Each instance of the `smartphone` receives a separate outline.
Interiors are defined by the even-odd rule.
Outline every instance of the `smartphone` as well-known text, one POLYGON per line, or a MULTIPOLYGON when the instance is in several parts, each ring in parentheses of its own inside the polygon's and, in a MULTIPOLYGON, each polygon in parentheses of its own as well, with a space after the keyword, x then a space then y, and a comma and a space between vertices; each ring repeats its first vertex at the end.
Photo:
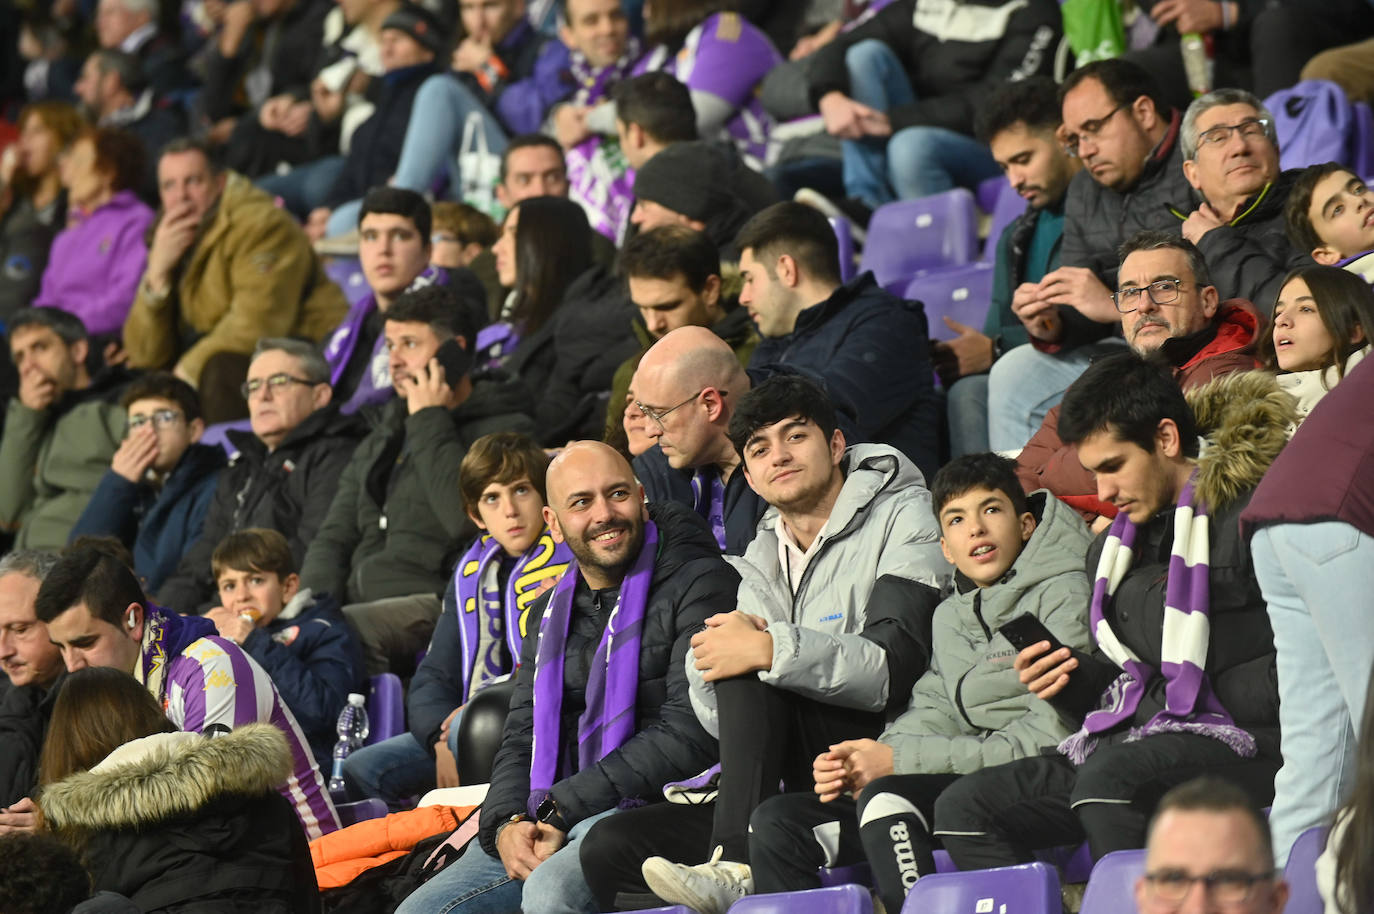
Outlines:
MULTIPOLYGON (((1066 646, 1047 629, 1039 619, 1030 614, 1024 614, 1004 624, 998 629, 1018 652, 1038 643, 1049 642, 1048 655, 1066 646)), ((1049 700, 1051 704, 1067 713, 1079 717, 1096 708, 1100 697, 1093 689, 1091 683, 1082 675, 1075 675, 1075 671, 1068 674, 1068 682, 1064 689, 1049 700)))
POLYGON ((445 381, 450 387, 454 387, 470 369, 472 362, 470 352, 453 337, 441 344, 435 354, 435 358, 443 369, 445 381))

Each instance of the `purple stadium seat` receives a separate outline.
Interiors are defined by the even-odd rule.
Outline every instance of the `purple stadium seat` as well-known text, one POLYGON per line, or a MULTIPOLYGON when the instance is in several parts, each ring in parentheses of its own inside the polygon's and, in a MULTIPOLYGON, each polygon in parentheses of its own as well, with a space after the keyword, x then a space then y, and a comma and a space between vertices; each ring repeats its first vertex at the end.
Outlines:
POLYGON ((1081 914, 1117 914, 1117 912, 1133 910, 1135 906, 1134 893, 1135 882, 1145 871, 1145 850, 1128 850, 1109 853, 1102 858, 1093 869, 1082 902, 1081 914))
POLYGON ((336 283, 344 293, 350 306, 358 303, 371 292, 361 268, 360 261, 356 258, 333 257, 328 259, 325 266, 325 272, 329 279, 336 283))
POLYGON ((1041 860, 1055 866, 1060 874, 1061 883, 1087 883, 1094 868, 1090 847, 1085 842, 1076 846, 1066 846, 1046 849, 1035 854, 1041 860))
POLYGON ((1003 911, 1018 914, 1059 914, 1062 908, 1058 878, 1053 866, 1037 862, 1002 868, 955 873, 938 873, 923 877, 911 889, 902 908, 902 914, 932 914, 936 912, 957 912, 961 914, 996 914, 1003 911))
POLYGON ((233 457, 237 450, 227 437, 227 432, 235 430, 251 430, 251 422, 248 418, 216 424, 206 427, 200 440, 201 444, 220 446, 229 457, 233 457))
POLYGON ((684 905, 672 905, 647 909, 639 909, 635 914, 697 914, 692 909, 684 905))
POLYGON ((994 211, 1004 188, 1008 185, 1004 177, 999 176, 982 180, 975 189, 975 201, 982 212, 990 214, 994 211))
POLYGON ((947 327, 941 318, 947 316, 980 331, 984 325, 990 299, 994 269, 991 264, 975 263, 963 267, 926 271, 912 278, 901 293, 904 298, 923 302, 929 327, 928 333, 931 340, 951 340, 956 334, 947 327))
POLYGON ((998 179, 1001 183, 1001 191, 991 212, 989 231, 980 259, 984 262, 991 263, 995 262, 997 246, 1003 231, 1026 210, 1028 203, 1011 186, 1005 179, 998 179))
POLYGON ((821 868, 820 873, 820 879, 822 887, 850 884, 854 884, 872 887, 872 881, 871 868, 867 862, 831 868, 821 868))
POLYGON ((1316 883, 1315 864, 1325 847, 1327 829, 1322 825, 1305 830, 1293 844, 1285 871, 1285 878, 1290 888, 1290 896, 1285 909, 1286 914, 1322 914, 1323 904, 1316 883))
POLYGON ((854 242, 849 221, 844 219, 830 218, 829 221, 837 237, 840 268, 841 281, 846 283, 855 275, 856 266, 854 242))
POLYGON ((976 230, 977 224, 973 194, 966 189, 957 188, 946 192, 918 199, 897 201, 878 208, 869 223, 867 243, 860 266, 860 270, 872 270, 880 286, 899 294, 910 279, 922 270, 971 263, 978 254, 976 230))
POLYGON ((401 680, 393 672, 371 676, 369 694, 366 706, 370 729, 365 744, 370 745, 400 734, 405 731, 404 701, 401 680))
POLYGON ((367 820, 385 817, 388 813, 388 808, 385 802, 378 798, 369 798, 360 801, 336 804, 336 808, 342 825, 346 827, 367 820))
POLYGON ((867 888, 852 884, 847 884, 805 891, 745 896, 731 906, 729 914, 872 914, 873 909, 871 895, 867 888))
POLYGON ((936 873, 949 873, 958 872, 958 868, 954 863, 948 852, 941 849, 933 851, 934 860, 936 869, 936 873))

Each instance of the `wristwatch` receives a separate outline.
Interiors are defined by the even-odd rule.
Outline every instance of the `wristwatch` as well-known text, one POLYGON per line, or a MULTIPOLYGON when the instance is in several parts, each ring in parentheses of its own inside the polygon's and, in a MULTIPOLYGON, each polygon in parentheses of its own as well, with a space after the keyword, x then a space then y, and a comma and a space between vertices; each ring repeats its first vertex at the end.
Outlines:
POLYGON ((566 822, 559 812, 556 802, 551 794, 543 799, 536 810, 536 819, 541 823, 550 825, 564 832, 568 831, 566 822))

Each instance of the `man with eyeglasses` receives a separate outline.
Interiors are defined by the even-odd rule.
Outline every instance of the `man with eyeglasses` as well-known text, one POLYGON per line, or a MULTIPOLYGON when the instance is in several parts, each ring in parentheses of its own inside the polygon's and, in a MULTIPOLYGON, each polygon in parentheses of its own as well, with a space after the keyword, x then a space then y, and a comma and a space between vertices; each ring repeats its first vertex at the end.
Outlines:
POLYGON ((1138 231, 1149 229, 1178 232, 1181 225, 1171 208, 1189 199, 1190 189, 1182 170, 1182 153, 1178 138, 1181 115, 1163 102, 1153 77, 1138 66, 1118 58, 1090 63, 1071 73, 1058 90, 1063 118, 1059 136, 1068 153, 1080 159, 1083 169, 1069 184, 1059 266, 1034 283, 1024 282, 1013 291, 1011 307, 1030 335, 1030 345, 1017 347, 998 360, 990 373, 989 423, 993 449, 1014 449, 1024 444, 1066 389, 1096 356, 1111 352, 1117 316, 1109 294, 1116 284, 1117 248, 1138 231))
POLYGON ((1284 209, 1299 170, 1280 171, 1278 146, 1273 117, 1256 96, 1240 89, 1221 89, 1197 98, 1184 113, 1180 134, 1184 175, 1200 199, 1197 206, 1183 217, 1182 234, 1199 247, 1222 296, 1247 299, 1265 314, 1271 312, 1283 276, 1302 259, 1285 236, 1284 209))
POLYGON ((185 551, 200 535, 226 457, 221 447, 199 443, 204 427, 198 396, 190 385, 167 372, 154 372, 137 379, 127 388, 120 402, 128 413, 128 430, 90 501, 72 529, 71 540, 84 535, 115 537, 132 551, 135 572, 150 591, 156 591, 177 566, 185 551))
POLYGON ((1162 797, 1150 826, 1144 874, 1135 883, 1135 897, 1140 914, 1158 914, 1223 910, 1235 914, 1281 914, 1289 896, 1289 887, 1276 870, 1269 825, 1251 797, 1231 783, 1214 777, 1202 777, 1174 788, 1162 797))
MULTIPOLYGON (((1172 367, 1180 387, 1186 390, 1225 374, 1257 368, 1254 349, 1261 320, 1249 303, 1242 300, 1222 301, 1198 248, 1185 238, 1164 232, 1141 232, 1123 245, 1118 292, 1113 294, 1120 330, 1129 346, 1139 353, 1159 352, 1172 367)), ((1117 514, 1114 506, 1098 498, 1092 476, 1078 461, 1076 449, 1062 440, 1058 432, 1059 406, 1051 409, 1038 430, 1017 457, 1018 473, 1027 492, 1045 487, 1076 509, 1100 530, 1117 514)))
POLYGON ((219 605, 218 590, 211 571, 213 549, 229 534, 253 527, 273 529, 287 537, 295 562, 299 563, 327 514, 343 470, 367 427, 359 417, 341 415, 329 384, 329 366, 314 345, 300 340, 264 338, 256 346, 242 391, 250 410, 250 429, 228 431, 226 436, 235 455, 229 466, 223 470, 204 518, 203 527, 171 574, 155 591, 159 603, 182 613, 203 613, 219 605))

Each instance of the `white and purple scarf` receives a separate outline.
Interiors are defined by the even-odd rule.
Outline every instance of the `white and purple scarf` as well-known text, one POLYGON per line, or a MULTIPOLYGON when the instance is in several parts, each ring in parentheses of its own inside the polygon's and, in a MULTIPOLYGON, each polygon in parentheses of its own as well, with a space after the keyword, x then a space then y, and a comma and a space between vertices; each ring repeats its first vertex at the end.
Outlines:
MULTIPOLYGON (((618 243, 622 227, 627 223, 633 199, 633 176, 616 137, 592 135, 565 152, 565 160, 570 187, 569 196, 586 210, 592 229, 618 243)), ((606 67, 593 68, 581 51, 572 51, 569 73, 578 86, 570 102, 579 106, 590 107, 608 99, 613 86, 628 76, 640 54, 639 40, 631 35, 622 56, 606 67)))
MULTIPOLYGON (((645 521, 643 546, 621 585, 619 599, 608 620, 592 662, 585 693, 585 707, 578 721, 577 746, 578 771, 589 767, 630 739, 635 731, 641 636, 659 538, 655 523, 645 521)), ((533 735, 529 806, 532 816, 559 776, 561 706, 564 689, 564 662, 575 588, 580 575, 575 559, 556 587, 545 611, 538 635, 533 686, 533 735)))
POLYGON ((1195 497, 1196 470, 1183 487, 1174 515, 1174 535, 1167 575, 1160 668, 1153 668, 1120 642, 1105 616, 1106 607, 1135 560, 1134 546, 1138 529, 1125 512, 1119 512, 1110 529, 1097 569, 1091 602, 1090 621, 1095 639, 1104 653, 1124 671, 1103 693, 1102 707, 1088 714, 1081 729, 1061 743, 1058 750, 1076 764, 1082 764, 1097 746, 1098 736, 1131 720, 1151 680, 1157 675, 1165 677, 1165 707, 1141 727, 1131 729, 1127 742, 1164 732, 1193 733, 1222 741, 1243 757, 1251 757, 1257 752, 1253 736, 1236 725, 1213 692, 1205 670, 1210 634, 1209 554, 1210 550, 1210 521, 1206 505, 1195 497))

